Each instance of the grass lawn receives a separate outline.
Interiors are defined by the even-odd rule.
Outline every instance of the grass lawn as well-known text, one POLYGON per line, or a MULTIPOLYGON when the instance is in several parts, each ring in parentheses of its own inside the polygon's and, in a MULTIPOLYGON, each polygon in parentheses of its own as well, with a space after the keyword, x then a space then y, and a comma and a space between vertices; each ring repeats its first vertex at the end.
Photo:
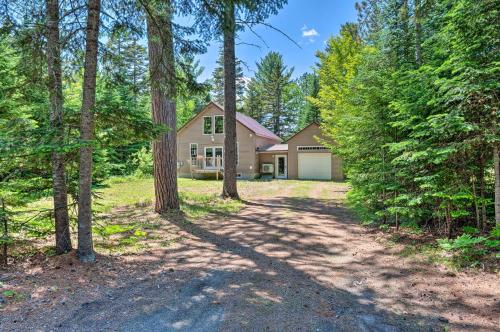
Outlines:
MULTIPOLYGON (((179 192, 182 213, 177 215, 159 216, 153 212, 154 193, 153 178, 119 177, 108 180, 104 187, 95 191, 97 196, 94 200, 94 224, 95 244, 99 253, 117 253, 136 252, 155 247, 171 246, 182 238, 177 231, 166 219, 175 218, 184 222, 204 217, 210 214, 223 216, 237 212, 244 207, 244 201, 255 198, 276 197, 283 195, 292 195, 296 197, 307 197, 310 192, 315 190, 318 182, 312 181, 278 180, 244 180, 238 181, 238 190, 242 201, 224 200, 219 197, 222 190, 222 181, 210 180, 195 180, 183 178, 178 179, 179 192)), ((53 242, 53 221, 48 218, 35 218, 26 223, 26 219, 32 218, 33 212, 28 212, 18 216, 17 224, 23 223, 23 229, 13 233, 16 245, 14 253, 33 253, 41 250, 50 252, 53 242)), ((33 211, 46 209, 49 213, 53 205, 51 199, 47 198, 30 205, 26 210, 33 211)), ((72 233, 76 236, 76 217, 73 212, 72 221, 72 233)), ((324 189, 320 194, 321 198, 329 198, 332 193, 324 189)))

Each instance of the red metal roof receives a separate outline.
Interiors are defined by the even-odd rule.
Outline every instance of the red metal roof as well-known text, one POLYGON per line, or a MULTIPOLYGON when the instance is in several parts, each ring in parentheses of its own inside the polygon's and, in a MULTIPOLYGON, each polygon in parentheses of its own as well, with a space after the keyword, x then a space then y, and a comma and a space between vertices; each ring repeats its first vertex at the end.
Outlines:
MULTIPOLYGON (((236 120, 241 124, 253 132, 258 136, 275 140, 280 141, 281 143, 282 139, 256 121, 256 120, 248 116, 238 112, 236 112, 236 120)), ((199 113, 177 130, 178 133, 183 129, 197 117, 201 116, 208 107, 211 104, 215 105, 219 109, 224 112, 223 107, 217 103, 212 101, 205 106, 203 110, 199 113)))
POLYGON ((258 136, 266 138, 273 139, 277 140, 281 142, 281 138, 276 135, 272 132, 263 126, 254 119, 248 116, 238 112, 236 112, 236 120, 253 132, 258 136))

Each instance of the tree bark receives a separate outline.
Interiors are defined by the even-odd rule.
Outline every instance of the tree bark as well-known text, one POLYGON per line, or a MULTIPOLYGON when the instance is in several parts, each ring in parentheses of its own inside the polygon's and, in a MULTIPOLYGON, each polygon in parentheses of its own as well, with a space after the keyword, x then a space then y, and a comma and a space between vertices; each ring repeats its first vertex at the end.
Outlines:
MULTIPOLYGON (((47 29, 47 52, 48 74, 48 85, 50 104, 50 121, 53 132, 51 143, 57 148, 64 144, 63 109, 62 77, 61 60, 60 36, 59 29, 59 0, 46 0, 47 29)), ((68 202, 65 170, 64 155, 55 151, 51 153, 52 165, 53 191, 54 208, 56 251, 57 254, 68 252, 72 249, 69 225, 68 202)))
POLYGON ((6 213, 5 205, 4 201, 1 197, 0 200, 0 220, 2 221, 3 231, 3 236, 2 236, 4 240, 2 246, 2 264, 5 268, 8 264, 8 219, 6 213))
POLYGON ((159 13, 154 10, 150 11, 147 18, 149 65, 151 86, 152 119, 155 124, 164 126, 168 131, 153 142, 155 202, 155 211, 159 214, 179 209, 177 177, 176 107, 176 82, 172 22, 173 10, 171 0, 164 1, 166 9, 164 13, 159 13))
POLYGON ((495 182, 495 200, 494 198, 495 204, 494 203, 495 208, 495 223, 498 228, 500 225, 500 159, 498 145, 496 142, 493 149, 494 164, 495 182))
POLYGON ((446 210, 446 233, 447 239, 451 239, 452 229, 452 224, 451 209, 451 205, 448 201, 447 203, 446 210))
POLYGON ((480 216, 479 206, 477 198, 476 182, 476 178, 474 176, 472 179, 472 187, 474 204, 476 219, 476 228, 478 229, 482 229, 481 221, 480 216))
POLYGON ((100 0, 88 0, 88 13, 86 31, 86 44, 83 87, 83 94, 81 111, 80 138, 82 146, 80 150, 79 185, 78 210, 78 255, 80 260, 84 262, 91 262, 95 261, 95 256, 93 248, 92 227, 92 194, 91 190, 92 182, 92 155, 93 125, 93 116, 95 104, 96 92, 97 59, 98 51, 98 42, 100 17, 100 0))
POLYGON ((487 215, 485 197, 485 174, 485 161, 484 156, 485 155, 481 154, 480 163, 480 182, 479 180, 480 185, 481 215, 481 225, 483 230, 486 227, 487 223, 487 215))
POLYGON ((224 128, 225 132, 224 145, 224 174, 222 198, 228 198, 239 199, 237 188, 236 174, 237 170, 237 159, 236 113, 236 90, 235 47, 235 8, 233 0, 225 0, 223 29, 224 37, 224 116, 224 128))
POLYGON ((414 14, 415 36, 415 60, 418 67, 419 67, 423 64, 422 57, 422 49, 421 45, 422 41, 422 37, 421 14, 421 1, 419 0, 414 0, 414 14))

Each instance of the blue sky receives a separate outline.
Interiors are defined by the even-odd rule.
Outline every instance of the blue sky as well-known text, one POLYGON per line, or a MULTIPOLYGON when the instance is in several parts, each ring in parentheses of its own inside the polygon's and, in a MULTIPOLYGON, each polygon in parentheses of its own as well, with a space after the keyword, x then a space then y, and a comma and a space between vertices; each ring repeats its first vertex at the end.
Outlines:
MULTIPOLYGON (((284 32, 295 40, 302 48, 299 48, 280 33, 264 26, 255 26, 254 31, 262 37, 267 46, 250 31, 240 32, 236 48, 236 55, 245 62, 248 68, 244 67, 245 76, 253 76, 256 62, 270 51, 277 51, 282 54, 286 65, 295 68, 293 77, 298 77, 303 73, 311 70, 316 61, 315 53, 319 49, 324 49, 326 40, 331 36, 338 33, 341 25, 346 22, 352 22, 356 20, 356 12, 354 8, 355 0, 289 0, 288 4, 275 16, 269 18, 267 22, 284 32), (257 44, 260 48, 244 44, 242 43, 257 44)), ((213 42, 208 49, 207 53, 197 56, 205 70, 199 80, 204 80, 210 77, 214 68, 218 53, 219 43, 213 42)))

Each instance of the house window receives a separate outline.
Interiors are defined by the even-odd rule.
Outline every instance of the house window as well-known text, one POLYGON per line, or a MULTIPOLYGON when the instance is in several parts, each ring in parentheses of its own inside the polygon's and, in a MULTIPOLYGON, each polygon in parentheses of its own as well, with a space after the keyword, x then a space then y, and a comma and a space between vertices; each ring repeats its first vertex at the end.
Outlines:
POLYGON ((205 147, 205 168, 214 168, 217 166, 221 168, 223 167, 223 147, 205 147))
POLYGON ((297 146, 297 151, 329 151, 329 148, 322 146, 297 146))
POLYGON ((215 134, 223 134, 224 132, 224 117, 221 115, 216 115, 215 117, 214 115, 215 129, 215 134))
POLYGON ((198 152, 197 147, 198 149, 198 144, 196 143, 191 143, 190 146, 190 151, 191 163, 192 165, 196 165, 197 155, 198 157, 198 152))
POLYGON ((213 133, 212 118, 211 116, 207 116, 203 117, 203 132, 205 135, 209 135, 213 133))

